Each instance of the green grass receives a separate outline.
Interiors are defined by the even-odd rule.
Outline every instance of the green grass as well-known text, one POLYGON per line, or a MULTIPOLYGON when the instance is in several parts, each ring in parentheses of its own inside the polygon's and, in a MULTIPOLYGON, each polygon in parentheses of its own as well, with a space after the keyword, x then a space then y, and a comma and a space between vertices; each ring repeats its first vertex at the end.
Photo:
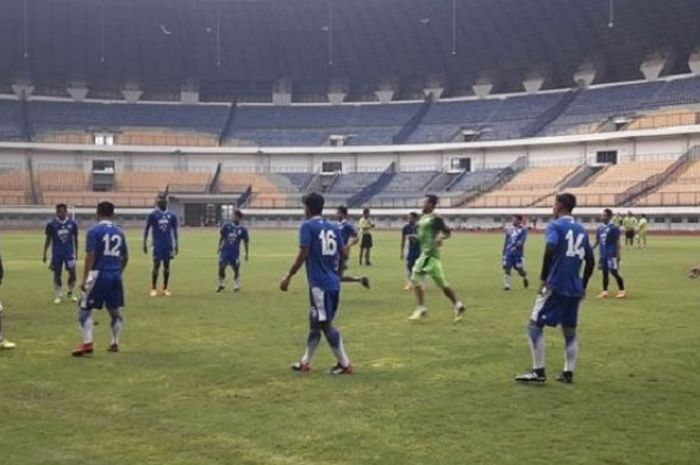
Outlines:
MULTIPOLYGON (((685 272, 699 257, 696 238, 652 238, 649 250, 625 252, 622 263, 631 296, 626 302, 586 300, 581 314, 579 368, 575 385, 517 386, 511 377, 530 365, 525 328, 535 291, 501 292, 500 235, 459 235, 447 242, 444 251, 446 274, 470 308, 465 323, 453 327, 449 303, 432 288, 428 291, 429 320, 412 324, 405 320, 414 307, 412 295, 401 291, 403 271, 396 233, 377 233, 374 266, 366 271, 374 282, 371 292, 352 285, 344 288, 338 322, 357 371, 352 377, 332 378, 324 373, 334 363, 325 341, 319 349, 314 372, 302 377, 288 370, 304 349, 307 324, 307 291, 303 272, 296 277, 288 295, 276 289, 296 250, 296 235, 292 232, 252 231, 251 261, 243 267, 244 292, 215 295, 217 232, 184 231, 181 255, 173 265, 173 298, 149 299, 146 294, 150 263, 138 250, 138 232, 130 232, 132 261, 126 274, 127 306, 121 354, 107 354, 108 318, 99 312, 95 356, 76 360, 68 354, 79 338, 74 305, 53 306, 50 274, 40 261, 41 235, 8 233, 2 236, 6 275, 0 294, 6 307, 6 336, 19 345, 15 351, 0 352, 0 464, 178 465, 221 464, 456 464, 697 464, 700 454, 700 340, 699 283, 685 279, 685 272)), ((562 340, 557 330, 547 334, 549 375, 562 368, 562 340)), ((533 236, 528 246, 529 267, 534 276, 540 263, 542 237, 533 236)), ((590 293, 598 290, 599 276, 595 276, 590 293)))

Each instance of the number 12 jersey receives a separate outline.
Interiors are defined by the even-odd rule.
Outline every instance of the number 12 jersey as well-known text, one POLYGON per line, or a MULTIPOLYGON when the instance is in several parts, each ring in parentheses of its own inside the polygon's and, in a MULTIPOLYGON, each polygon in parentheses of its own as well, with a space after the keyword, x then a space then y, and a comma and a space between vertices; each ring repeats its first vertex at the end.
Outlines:
POLYGON ((93 226, 87 233, 86 246, 86 252, 95 254, 95 259, 93 270, 105 273, 121 273, 123 257, 127 256, 127 246, 124 234, 120 228, 112 223, 107 221, 100 221, 97 225, 93 226))

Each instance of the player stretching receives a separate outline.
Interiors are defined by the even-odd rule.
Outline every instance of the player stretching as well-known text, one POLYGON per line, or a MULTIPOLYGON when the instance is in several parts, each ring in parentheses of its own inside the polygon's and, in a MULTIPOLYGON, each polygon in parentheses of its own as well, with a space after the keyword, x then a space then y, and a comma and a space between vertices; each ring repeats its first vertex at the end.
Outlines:
MULTIPOLYGON (((4 339, 3 332, 3 324, 2 320, 3 316, 3 307, 1 302, 0 304, 0 350, 7 349, 12 349, 16 347, 16 345, 8 340, 4 339)), ((1 286, 4 276, 4 271, 1 254, 0 256, 0 284, 1 286)))
POLYGON ((527 230, 523 225, 523 219, 522 215, 513 215, 512 226, 506 229, 503 251, 504 291, 510 291, 512 284, 511 270, 514 268, 523 279, 523 286, 527 289, 529 285, 526 272, 524 268, 524 248, 527 237, 527 230))
POLYGON ((178 229, 178 224, 177 215, 167 209, 167 200, 165 196, 158 196, 156 203, 157 207, 149 214, 144 232, 143 247, 144 254, 148 253, 147 242, 149 231, 152 227, 153 264, 150 296, 154 297, 158 295, 157 288, 157 284, 161 263, 163 267, 163 295, 170 297, 171 293, 168 288, 170 275, 170 262, 179 252, 178 229))
POLYGON ((341 282, 352 282, 359 283, 368 290, 370 287, 370 282, 368 277, 361 277, 345 276, 345 272, 348 268, 349 256, 351 247, 358 243, 358 234, 353 224, 349 219, 347 207, 343 206, 339 206, 337 210, 337 225, 343 238, 343 241, 346 246, 348 252, 346 256, 341 255, 339 269, 340 278, 341 282))
POLYGON ((322 218, 324 199, 322 195, 313 192, 303 198, 306 220, 300 228, 300 246, 298 254, 288 273, 281 281, 280 286, 281 291, 287 291, 292 278, 305 263, 306 267, 311 310, 310 315, 310 329, 307 340, 307 348, 300 361, 292 365, 293 371, 308 372, 316 349, 323 333, 337 359, 338 363, 329 372, 334 375, 352 374, 353 369, 345 349, 340 332, 332 324, 338 310, 340 290, 338 267, 340 257, 348 254, 340 231, 336 225, 322 218))
POLYGON ((438 197, 432 194, 425 197, 422 215, 418 223, 418 230, 417 235, 420 246, 420 256, 416 261, 412 273, 412 280, 417 301, 417 308, 408 320, 419 320, 427 316, 427 309, 425 305, 425 290, 422 284, 426 276, 430 276, 451 302, 455 313, 454 320, 455 324, 463 319, 465 312, 465 307, 453 290, 449 287, 444 274, 442 263, 440 259, 439 249, 444 241, 451 236, 451 232, 441 217, 436 215, 434 211, 438 202, 438 197))
POLYGON ((403 226, 402 231, 400 259, 403 260, 405 256, 407 271, 407 280, 403 290, 407 291, 413 289, 411 278, 414 265, 420 254, 420 246, 417 235, 417 222, 419 217, 416 212, 411 212, 408 217, 408 222, 403 226), (405 247, 408 242, 408 249, 405 247))
POLYGON ((92 310, 106 308, 111 318, 111 341, 108 351, 113 352, 119 352, 119 337, 123 320, 121 309, 124 305, 124 292, 122 280, 122 274, 128 263, 128 251, 125 237, 121 229, 112 223, 114 212, 114 205, 109 202, 101 202, 97 207, 97 215, 98 223, 87 232, 83 279, 81 287, 83 294, 79 307, 79 318, 83 339, 82 344, 75 348, 72 354, 77 357, 93 353, 93 327, 92 310))
POLYGON ((585 290, 595 265, 595 261, 586 230, 575 222, 571 214, 576 205, 576 198, 570 193, 557 194, 553 210, 555 219, 546 229, 546 246, 541 274, 542 284, 531 315, 528 333, 533 362, 532 371, 516 377, 516 381, 523 383, 542 383, 546 381, 545 361, 544 327, 561 325, 565 343, 565 363, 564 370, 556 379, 561 382, 572 383, 578 354, 578 346, 576 333, 579 305, 585 294, 585 290), (586 262, 583 277, 579 277, 582 262, 586 262))
POLYGON ((366 208, 363 210, 363 214, 358 223, 361 235, 360 242, 359 264, 362 265, 364 256, 364 264, 371 267, 371 261, 370 257, 373 244, 373 239, 371 231, 375 226, 375 225, 370 216, 370 210, 366 208))
POLYGON ((59 203, 56 207, 56 217, 47 223, 45 230, 45 240, 43 254, 43 262, 47 263, 47 253, 50 245, 52 251, 51 260, 49 268, 53 273, 55 295, 54 304, 60 304, 62 296, 62 276, 64 265, 68 275, 68 288, 67 297, 76 303, 78 299, 74 292, 76 281, 76 268, 78 244, 78 225, 71 219, 67 218, 67 206, 59 203))
POLYGON ((598 227, 596 234, 596 240, 592 248, 599 246, 599 267, 602 272, 602 279, 603 289, 597 297, 603 299, 608 298, 609 277, 610 273, 616 281, 618 289, 616 298, 621 299, 626 298, 626 293, 623 279, 619 273, 619 267, 621 259, 620 230, 612 221, 613 214, 610 209, 603 210, 603 224, 598 227))
POLYGON ((233 223, 227 223, 221 228, 218 248, 219 260, 219 268, 218 272, 219 282, 216 293, 224 291, 225 275, 227 266, 231 266, 234 272, 234 292, 240 291, 240 245, 243 241, 245 253, 244 258, 248 262, 249 254, 249 236, 247 228, 241 224, 243 217, 243 213, 239 210, 235 210, 234 215, 233 223))

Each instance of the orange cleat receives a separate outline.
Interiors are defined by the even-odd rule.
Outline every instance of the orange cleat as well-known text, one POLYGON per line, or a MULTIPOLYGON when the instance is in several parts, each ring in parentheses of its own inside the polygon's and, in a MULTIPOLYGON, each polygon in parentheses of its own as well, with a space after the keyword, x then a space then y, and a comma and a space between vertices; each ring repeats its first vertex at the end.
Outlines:
POLYGON ((607 299, 609 295, 607 291, 601 291, 597 296, 598 299, 607 299))
POLYGON ((165 290, 164 288, 162 292, 163 296, 170 297, 172 295, 170 290, 166 289, 165 290))
POLYGON ((72 351, 72 355, 76 357, 80 357, 84 355, 91 354, 94 352, 93 345, 92 343, 83 343, 78 346, 72 351))
POLYGON ((619 291, 616 296, 617 299, 625 299, 627 298, 627 294, 626 291, 619 291))

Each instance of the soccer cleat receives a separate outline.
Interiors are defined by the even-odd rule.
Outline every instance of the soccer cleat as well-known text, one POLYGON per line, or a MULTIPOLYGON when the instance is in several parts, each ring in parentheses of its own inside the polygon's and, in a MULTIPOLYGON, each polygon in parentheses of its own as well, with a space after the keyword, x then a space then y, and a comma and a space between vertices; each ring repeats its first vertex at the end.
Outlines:
POLYGON ((303 373, 310 372, 311 370, 310 364, 302 362, 296 362, 291 365, 291 370, 303 373))
POLYGON ((347 365, 349 366, 344 367, 339 363, 330 369, 329 373, 336 376, 343 375, 348 375, 353 373, 353 370, 352 365, 347 365))
POLYGON ((155 297, 159 294, 158 293, 156 289, 151 289, 149 293, 149 296, 151 297, 155 297))
POLYGON ((67 297, 69 299, 73 302, 78 302, 79 299, 78 299, 77 295, 72 292, 68 292, 67 297))
POLYGON ((361 277, 360 280, 361 285, 366 289, 370 289, 370 281, 368 277, 361 277))
POLYGON ((56 297, 53 302, 56 306, 57 305, 61 304, 62 301, 60 297, 56 297))
POLYGON ((83 343, 78 346, 72 351, 72 355, 76 357, 80 357, 84 355, 91 354, 94 352, 93 345, 92 343, 83 343))
POLYGON ((598 299, 607 299, 609 294, 608 293, 607 291, 601 291, 597 296, 598 299))
POLYGON ((235 292, 239 292, 241 291, 241 287, 239 283, 234 283, 233 291, 235 292))
POLYGON ((163 289, 162 294, 166 297, 170 297, 172 295, 170 290, 166 289, 163 289))
POLYGON ((620 292, 619 290, 616 296, 617 299, 623 299, 627 298, 627 294, 626 291, 622 290, 620 292))
POLYGON ((420 320, 426 317, 427 317, 427 309, 424 307, 418 307, 408 319, 413 321, 420 320))
POLYGON ((556 381, 559 382, 567 384, 572 384, 573 382, 573 372, 569 371, 563 371, 556 377, 556 381))
POLYGON ((503 290, 507 292, 512 290, 511 289, 510 287, 509 287, 504 287, 503 290))
POLYGON ((413 289, 413 288, 412 284, 408 283, 410 284, 406 284, 403 288, 404 291, 409 291, 413 289))
POLYGON ((16 346, 16 344, 11 342, 4 339, 2 340, 0 340, 0 350, 5 350, 14 349, 16 346))
POLYGON ((111 343, 107 350, 109 352, 115 353, 119 352, 119 345, 116 343, 111 343))
POLYGON ((524 278, 523 281, 523 285, 525 289, 528 289, 529 287, 529 280, 526 278, 524 278))
POLYGON ((220 286, 217 287, 216 292, 216 293, 220 293, 224 291, 225 289, 225 287, 220 285, 220 286))
POLYGON ((466 309, 464 305, 460 303, 454 310, 455 314, 453 322, 458 323, 463 320, 464 317, 466 312, 466 309))
POLYGON ((546 377, 544 369, 537 369, 523 374, 516 377, 514 381, 525 384, 540 384, 546 382, 546 377))

